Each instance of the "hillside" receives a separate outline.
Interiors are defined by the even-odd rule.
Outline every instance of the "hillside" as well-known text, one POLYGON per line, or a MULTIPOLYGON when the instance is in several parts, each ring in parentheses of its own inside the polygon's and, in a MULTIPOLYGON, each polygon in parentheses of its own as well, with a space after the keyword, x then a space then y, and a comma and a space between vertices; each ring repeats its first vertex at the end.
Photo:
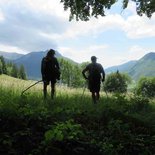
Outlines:
POLYGON ((107 74, 112 72, 116 72, 118 70, 121 72, 128 72, 129 69, 133 67, 136 63, 138 61, 134 60, 132 61, 130 61, 126 63, 119 65, 106 68, 105 71, 107 74))
MULTIPOLYGON (((47 50, 45 51, 41 51, 31 52, 27 54, 10 53, 8 52, 0 52, 0 56, 1 55, 5 58, 6 62, 11 61, 19 66, 20 64, 24 65, 27 76, 28 79, 39 80, 41 77, 40 69, 41 65, 41 61, 44 56, 46 56, 47 52, 47 50)), ((77 64, 77 62, 75 62, 72 60, 68 58, 63 56, 57 51, 56 50, 56 55, 54 55, 58 58, 62 58, 71 62, 77 64)))
POLYGON ((137 80, 141 77, 144 76, 148 77, 149 76, 155 76, 155 53, 153 52, 151 52, 147 54, 137 61, 137 63, 131 68, 130 69, 128 72, 131 77, 136 80, 137 80))
MULTIPOLYGON (((37 79, 41 78, 41 74, 40 69, 41 65, 41 61, 44 56, 46 56, 47 51, 41 51, 39 52, 32 52, 25 55, 24 55, 18 59, 14 60, 13 62, 17 64, 18 65, 19 65, 23 64, 25 68, 27 76, 30 79, 37 79)), ((59 58, 63 57, 60 53, 56 52, 56 57, 59 58)))
POLYGON ((12 53, 0 51, 0 56, 3 56, 5 59, 10 60, 15 60, 23 56, 23 54, 16 53, 12 53))
POLYGON ((137 155, 153 155, 155 151, 155 106, 155 101, 146 99, 144 98, 130 95, 124 96, 109 94, 109 92, 107 97, 104 93, 96 105, 92 103, 90 92, 88 90, 82 93, 82 89, 72 89, 64 87, 57 88, 56 95, 53 101, 50 98, 50 89, 48 92, 49 95, 47 100, 43 100, 42 85, 36 85, 23 94, 21 92, 35 82, 31 82, 13 78, 4 75, 0 75, 0 128, 1 138, 0 142, 1 146, 0 153, 2 155, 66 155, 137 155))
MULTIPOLYGON (((112 72, 116 72, 118 69, 120 72, 124 72, 129 74, 134 80, 138 80, 140 77, 145 76, 155 76, 155 54, 154 52, 150 52, 142 57, 141 59, 137 60, 130 61, 126 63, 117 66, 113 66, 105 69, 106 74, 108 74, 112 72)), ((42 51, 38 52, 32 52, 24 55, 22 54, 12 53, 4 52, 0 52, 0 54, 4 56, 6 60, 11 60, 18 65, 19 65, 23 64, 25 68, 28 79, 32 79, 39 80, 41 77, 40 69, 41 63, 42 58, 46 55, 47 51, 42 51)), ((58 52, 56 52, 56 57, 59 58, 63 58, 74 63, 77 63, 72 60, 68 58, 64 57, 58 52)))
POLYGON ((105 71, 107 74, 112 72, 116 72, 118 69, 120 72, 127 73, 133 78, 131 79, 137 80, 143 76, 147 76, 145 77, 151 76, 155 76, 155 53, 153 52, 151 52, 147 54, 142 57, 141 59, 133 61, 130 61, 121 65, 109 67, 110 68, 105 69, 105 71))

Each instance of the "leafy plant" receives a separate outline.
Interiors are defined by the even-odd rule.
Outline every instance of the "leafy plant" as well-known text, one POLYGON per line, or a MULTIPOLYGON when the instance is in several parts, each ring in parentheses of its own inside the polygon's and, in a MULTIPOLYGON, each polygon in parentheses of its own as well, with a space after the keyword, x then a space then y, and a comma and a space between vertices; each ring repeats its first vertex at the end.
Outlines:
POLYGON ((60 123, 56 123, 56 125, 51 129, 45 132, 45 140, 46 142, 53 141, 57 141, 70 140, 75 139, 73 140, 78 140, 79 137, 83 135, 83 133, 81 129, 81 125, 79 124, 75 124, 73 120, 71 118, 70 120, 60 123))
POLYGON ((145 77, 141 78, 138 82, 138 84, 136 89, 136 93, 139 95, 141 95, 145 97, 155 97, 155 77, 145 77))
POLYGON ((120 93, 124 93, 128 91, 127 90, 128 83, 132 82, 131 81, 130 77, 128 75, 120 73, 117 71, 116 73, 112 73, 108 75, 107 76, 107 77, 104 83, 104 90, 108 92, 120 93))

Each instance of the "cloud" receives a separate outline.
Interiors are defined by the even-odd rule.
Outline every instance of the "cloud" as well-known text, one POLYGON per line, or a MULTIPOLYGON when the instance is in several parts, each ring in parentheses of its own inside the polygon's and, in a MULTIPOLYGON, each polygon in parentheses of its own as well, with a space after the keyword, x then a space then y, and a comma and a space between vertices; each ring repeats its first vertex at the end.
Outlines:
POLYGON ((60 18, 68 20, 69 18, 69 11, 64 11, 63 7, 63 3, 59 3, 61 2, 58 0, 37 0, 37 4, 36 1, 28 0, 24 0, 26 1, 26 5, 30 8, 36 12, 40 12, 44 13, 43 12, 48 15, 52 15, 57 17, 60 18))
POLYGON ((25 2, 17 1, 13 0, 15 1, 5 1, 6 3, 5 4, 1 2, 0 4, 1 6, 0 19, 5 18, 4 22, 0 22, 0 42, 6 46, 6 45, 11 46, 15 46, 19 48, 24 50, 31 51, 44 50, 52 47, 56 48, 57 44, 57 42, 53 39, 42 35, 43 33, 52 35, 53 33, 60 34, 66 29, 68 23, 64 23, 64 19, 55 16, 51 14, 49 15, 43 12, 35 11, 27 6, 25 2))
POLYGON ((134 39, 144 38, 155 37, 155 15, 154 13, 151 19, 149 19, 146 17, 145 16, 141 17, 137 15, 132 16, 128 17, 126 21, 124 21, 123 28, 124 31, 129 38, 134 39))
POLYGON ((136 45, 135 45, 131 47, 130 47, 128 51, 128 59, 133 60, 138 60, 139 59, 149 52, 154 51, 155 51, 155 47, 154 49, 147 47, 148 48, 140 46, 136 45))
POLYGON ((0 8, 0 22, 3 22, 4 20, 4 16, 0 8))
POLYGON ((6 51, 11 53, 14 52, 19 53, 23 52, 21 53, 26 54, 26 51, 22 51, 24 50, 19 48, 18 47, 5 45, 1 44, 0 45, 0 51, 6 51))
POLYGON ((51 48, 55 48, 56 49, 65 56, 70 58, 78 62, 89 61, 91 56, 96 55, 99 59, 97 60, 105 66, 110 66, 122 63, 128 60, 138 58, 147 52, 149 49, 145 43, 145 47, 141 47, 135 42, 142 38, 151 38, 155 37, 155 13, 150 20, 146 16, 140 17, 136 14, 135 7, 135 3, 130 3, 127 9, 120 14, 113 13, 108 15, 104 17, 92 18, 88 22, 72 20, 74 21, 69 22, 69 12, 64 10, 62 5, 59 0, 23 0, 25 1, 17 0, 0 0, 0 49, 18 52, 19 51, 28 52, 44 50, 51 48), (116 39, 124 40, 123 43, 119 46, 120 42, 116 39), (118 32, 114 33, 120 36, 113 36, 112 32, 118 32), (112 43, 113 38, 110 37, 114 37, 116 42, 112 43), (122 53, 118 52, 121 48, 122 53), (132 39, 135 41, 131 43, 132 39), (117 47, 110 47, 115 45, 117 47), (126 51, 123 49, 127 49, 126 51))
POLYGON ((66 47, 60 47, 59 46, 58 51, 63 54, 62 55, 70 58, 76 62, 82 63, 83 62, 90 62, 90 60, 91 56, 95 55, 98 59, 97 58, 97 62, 102 64, 104 68, 106 68, 110 66, 118 65, 122 63, 127 62, 126 58, 122 56, 120 56, 116 54, 109 53, 110 49, 109 45, 93 45, 88 47, 87 47, 81 50, 81 49, 66 47))
POLYGON ((61 40, 66 39, 81 37, 86 36, 96 37, 96 35, 97 35, 108 30, 113 29, 119 28, 122 24, 123 23, 123 19, 120 15, 114 14, 115 15, 111 15, 104 17, 99 17, 98 19, 94 18, 90 19, 91 20, 86 22, 84 21, 77 21, 79 22, 72 21, 69 25, 68 23, 68 28, 62 34, 57 36, 57 39, 61 40))
MULTIPOLYGON (((61 34, 57 34, 53 36, 58 40, 61 41, 68 39, 73 39, 75 38, 87 36, 96 37, 99 35, 100 35, 109 30, 115 30, 124 32, 126 36, 130 39, 135 39, 146 38, 155 37, 155 15, 154 13, 151 19, 149 19, 146 17, 145 16, 141 17, 137 15, 133 15, 126 18, 123 18, 121 15, 117 14, 113 14, 105 17, 99 17, 98 19, 94 18, 87 22, 80 21, 78 22, 74 22, 74 21, 68 24, 68 26, 65 31, 64 30, 61 34)), ((49 35, 51 34, 46 34, 49 35)))

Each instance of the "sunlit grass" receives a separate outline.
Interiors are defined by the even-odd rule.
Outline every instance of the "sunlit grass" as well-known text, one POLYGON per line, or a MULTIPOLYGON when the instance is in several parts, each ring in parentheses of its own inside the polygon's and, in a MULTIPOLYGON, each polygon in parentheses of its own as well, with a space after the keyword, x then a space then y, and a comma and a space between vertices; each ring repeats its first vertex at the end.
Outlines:
MULTIPOLYGON (((42 89, 43 91, 43 83, 41 82, 34 86, 29 89, 22 95, 22 92, 37 81, 27 80, 23 80, 14 78, 4 75, 0 75, 0 108, 7 108, 19 110, 24 110, 23 106, 27 108, 25 109, 31 109, 29 110, 33 113, 40 113, 45 112, 50 113, 50 115, 60 114, 65 116, 70 115, 70 116, 76 114, 86 113, 92 115, 101 115, 107 107, 118 111, 131 113, 134 111, 134 103, 132 106, 131 98, 134 98, 134 95, 131 93, 124 95, 124 97, 111 94, 106 95, 102 90, 101 94, 101 98, 97 105, 92 104, 91 95, 89 91, 85 86, 82 88, 68 88, 65 86, 61 85, 57 83, 56 88, 56 95, 54 99, 55 100, 51 100, 50 95, 50 86, 48 86, 48 96, 46 101, 45 99, 44 101, 42 89), (133 110, 129 110, 129 109, 133 109, 133 110)), ((149 103, 149 106, 155 107, 155 100, 151 99, 149 103)), ((140 113, 142 111, 135 111, 140 113)), ((155 109, 151 112, 154 113, 155 109)))

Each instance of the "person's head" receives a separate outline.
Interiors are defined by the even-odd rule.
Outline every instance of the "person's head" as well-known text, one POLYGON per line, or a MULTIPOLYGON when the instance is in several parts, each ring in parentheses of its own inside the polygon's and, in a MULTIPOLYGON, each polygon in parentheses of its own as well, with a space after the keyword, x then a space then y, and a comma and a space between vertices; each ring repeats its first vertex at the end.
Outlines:
POLYGON ((96 56, 92 56, 91 59, 91 60, 94 64, 95 62, 96 64, 97 58, 96 56))
POLYGON ((55 51, 52 49, 50 49, 47 54, 47 57, 53 57, 55 55, 55 51))

